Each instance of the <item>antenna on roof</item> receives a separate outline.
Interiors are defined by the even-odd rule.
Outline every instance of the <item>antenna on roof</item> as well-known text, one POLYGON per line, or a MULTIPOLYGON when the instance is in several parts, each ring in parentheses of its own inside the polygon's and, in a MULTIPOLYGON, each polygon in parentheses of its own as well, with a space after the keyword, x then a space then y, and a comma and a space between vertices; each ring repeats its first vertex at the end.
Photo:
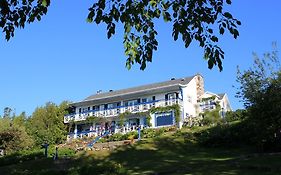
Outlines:
POLYGON ((97 94, 99 94, 103 91, 101 90, 99 90, 98 89, 97 94))

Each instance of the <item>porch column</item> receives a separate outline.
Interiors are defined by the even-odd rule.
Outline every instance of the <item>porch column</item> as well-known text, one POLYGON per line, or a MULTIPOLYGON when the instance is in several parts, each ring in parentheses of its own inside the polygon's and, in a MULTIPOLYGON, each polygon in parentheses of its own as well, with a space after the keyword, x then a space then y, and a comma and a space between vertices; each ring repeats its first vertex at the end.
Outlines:
POLYGON ((144 122, 145 118, 143 117, 139 119, 140 124, 139 122, 139 124, 142 130, 144 126, 144 122))
POLYGON ((77 124, 75 123, 74 135, 74 139, 78 138, 77 137, 77 124))
POLYGON ((129 122, 126 122, 126 132, 128 132, 129 128, 129 122))
POLYGON ((92 130, 96 132, 96 128, 95 123, 94 121, 92 125, 92 130))

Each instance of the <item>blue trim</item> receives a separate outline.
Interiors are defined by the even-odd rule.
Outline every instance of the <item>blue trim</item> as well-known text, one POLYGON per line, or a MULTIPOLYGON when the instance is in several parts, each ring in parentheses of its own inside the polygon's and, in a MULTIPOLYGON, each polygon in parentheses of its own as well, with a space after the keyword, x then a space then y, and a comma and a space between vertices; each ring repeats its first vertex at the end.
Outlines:
MULTIPOLYGON (((86 134, 94 132, 96 132, 96 130, 91 130, 93 131, 84 131, 75 133, 78 134, 76 135, 82 134, 86 134)), ((76 134, 73 132, 69 133, 67 134, 69 135, 74 135, 76 134)))
POLYGON ((115 109, 126 108, 126 107, 135 106, 146 104, 150 104, 155 103, 160 101, 164 101, 177 100, 181 100, 182 102, 182 99, 178 98, 174 98, 172 99, 167 100, 163 99, 157 100, 147 102, 143 102, 136 104, 129 105, 125 106, 126 105, 121 106, 113 107, 115 108, 110 108, 102 110, 92 110, 86 111, 79 113, 74 113, 66 115, 64 116, 67 117, 72 116, 78 114, 87 114, 91 112, 104 111, 115 109))
POLYGON ((180 93, 182 98, 178 98, 181 100, 183 100, 183 90, 184 89, 180 88, 180 93))
POLYGON ((100 136, 96 137, 93 141, 88 144, 88 147, 92 147, 98 140, 108 135, 110 133, 108 131, 104 131, 106 132, 100 136))

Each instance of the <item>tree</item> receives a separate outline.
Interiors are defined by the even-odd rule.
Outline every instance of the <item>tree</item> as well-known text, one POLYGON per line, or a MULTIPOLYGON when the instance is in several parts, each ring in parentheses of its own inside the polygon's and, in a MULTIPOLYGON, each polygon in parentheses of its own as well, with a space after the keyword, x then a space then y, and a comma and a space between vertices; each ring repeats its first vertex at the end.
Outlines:
POLYGON ((6 117, 11 117, 11 115, 12 109, 9 107, 5 107, 4 109, 4 113, 3 117, 5 118, 6 117))
POLYGON ((271 86, 272 82, 277 79, 280 73, 281 69, 280 61, 278 55, 277 46, 276 48, 276 43, 273 43, 273 51, 271 52, 265 53, 261 59, 256 53, 253 53, 254 65, 248 69, 242 72, 239 68, 238 66, 237 71, 237 82, 241 85, 238 87, 238 91, 236 96, 242 100, 243 103, 244 101, 244 106, 247 108, 251 106, 260 100, 261 100, 261 94, 265 93, 265 92, 269 86, 271 86))
POLYGON ((58 106, 50 102, 45 105, 46 106, 39 107, 34 111, 31 117, 28 122, 28 127, 30 135, 32 135, 35 141, 36 145, 40 145, 46 142, 50 144, 56 144, 60 143, 64 140, 66 139, 66 127, 63 122, 64 115, 68 113, 66 111, 68 106, 66 101, 62 103, 58 106))
POLYGON ((237 80, 240 84, 239 91, 237 96, 241 98, 247 110, 248 120, 251 124, 251 129, 253 132, 253 139, 255 143, 261 145, 264 149, 277 150, 281 150, 281 93, 281 69, 280 62, 276 48, 276 46, 274 43, 274 50, 269 53, 265 53, 261 59, 257 54, 254 54, 254 62, 253 66, 247 70, 242 72, 238 68, 238 73, 237 80))
POLYGON ((22 118, 25 116, 21 115, 20 116, 16 116, 12 119, 7 117, 3 118, 0 119, 0 148, 6 150, 4 151, 8 154, 25 149, 31 148, 33 146, 33 142, 32 138, 28 135, 26 131, 25 124, 26 118, 22 118))
MULTIPOLYGON (((87 19, 88 22, 93 22, 97 24, 103 23, 107 25, 107 37, 110 38, 115 34, 116 24, 121 23, 124 28, 124 40, 125 54, 127 58, 126 66, 129 70, 134 63, 139 64, 141 70, 145 70, 147 62, 152 62, 153 52, 157 50, 158 46, 158 42, 156 38, 157 32, 155 25, 155 20, 161 18, 166 22, 171 23, 173 27, 172 32, 172 37, 177 41, 180 35, 187 49, 192 41, 197 41, 204 50, 204 57, 208 62, 208 66, 211 70, 216 64, 221 72, 222 68, 222 59, 224 59, 224 52, 217 44, 219 40, 218 34, 222 35, 228 30, 235 39, 240 35, 236 26, 241 25, 240 21, 233 17, 231 13, 225 10, 225 4, 231 4, 231 0, 146 0, 138 1, 128 0, 124 1, 116 0, 97 0, 89 9, 89 13, 87 19)), ((40 21, 42 16, 46 14, 51 0, 37 0, 37 3, 33 0, 0 0, 0 26, 5 34, 7 40, 14 36, 15 28, 24 28, 25 24, 33 22, 36 20, 40 21)))

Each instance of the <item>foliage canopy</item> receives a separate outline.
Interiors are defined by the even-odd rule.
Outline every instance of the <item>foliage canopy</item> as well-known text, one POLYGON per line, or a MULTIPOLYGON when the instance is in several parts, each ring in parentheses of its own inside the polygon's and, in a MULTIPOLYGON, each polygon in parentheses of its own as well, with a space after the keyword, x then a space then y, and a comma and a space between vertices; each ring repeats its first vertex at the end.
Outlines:
MULTIPOLYGON (((218 34, 223 35, 227 30, 235 39, 239 36, 238 27, 242 23, 234 17, 231 13, 225 10, 227 4, 231 5, 231 0, 146 0, 138 1, 128 0, 124 1, 116 0, 97 0, 89 9, 89 13, 87 19, 88 22, 97 24, 104 23, 107 27, 107 37, 110 38, 116 33, 116 24, 122 24, 124 31, 124 38, 123 42, 127 59, 126 66, 129 70, 134 63, 139 64, 141 70, 145 70, 147 62, 152 62, 153 52, 157 50, 158 46, 158 42, 156 37, 158 33, 155 24, 156 20, 161 18, 166 22, 172 24, 172 36, 175 41, 180 37, 187 49, 192 41, 197 41, 204 51, 204 57, 208 62, 208 66, 211 70, 216 64, 221 72, 222 68, 222 59, 224 59, 224 52, 218 44, 219 39, 218 34)), ((0 0, 0 26, 5 34, 7 40, 13 37, 16 28, 24 28, 27 23, 41 20, 42 16, 46 14, 50 5, 50 0, 0 0)))
POLYGON ((281 70, 280 61, 276 47, 276 44, 273 44, 274 48, 272 52, 265 53, 262 58, 256 54, 254 54, 254 63, 252 67, 242 72, 238 68, 238 75, 237 80, 240 84, 239 91, 236 95, 241 98, 248 112, 248 120, 252 125, 251 130, 255 133, 253 137, 256 143, 261 145, 268 146, 267 150, 268 149, 281 150, 281 106, 281 70))

